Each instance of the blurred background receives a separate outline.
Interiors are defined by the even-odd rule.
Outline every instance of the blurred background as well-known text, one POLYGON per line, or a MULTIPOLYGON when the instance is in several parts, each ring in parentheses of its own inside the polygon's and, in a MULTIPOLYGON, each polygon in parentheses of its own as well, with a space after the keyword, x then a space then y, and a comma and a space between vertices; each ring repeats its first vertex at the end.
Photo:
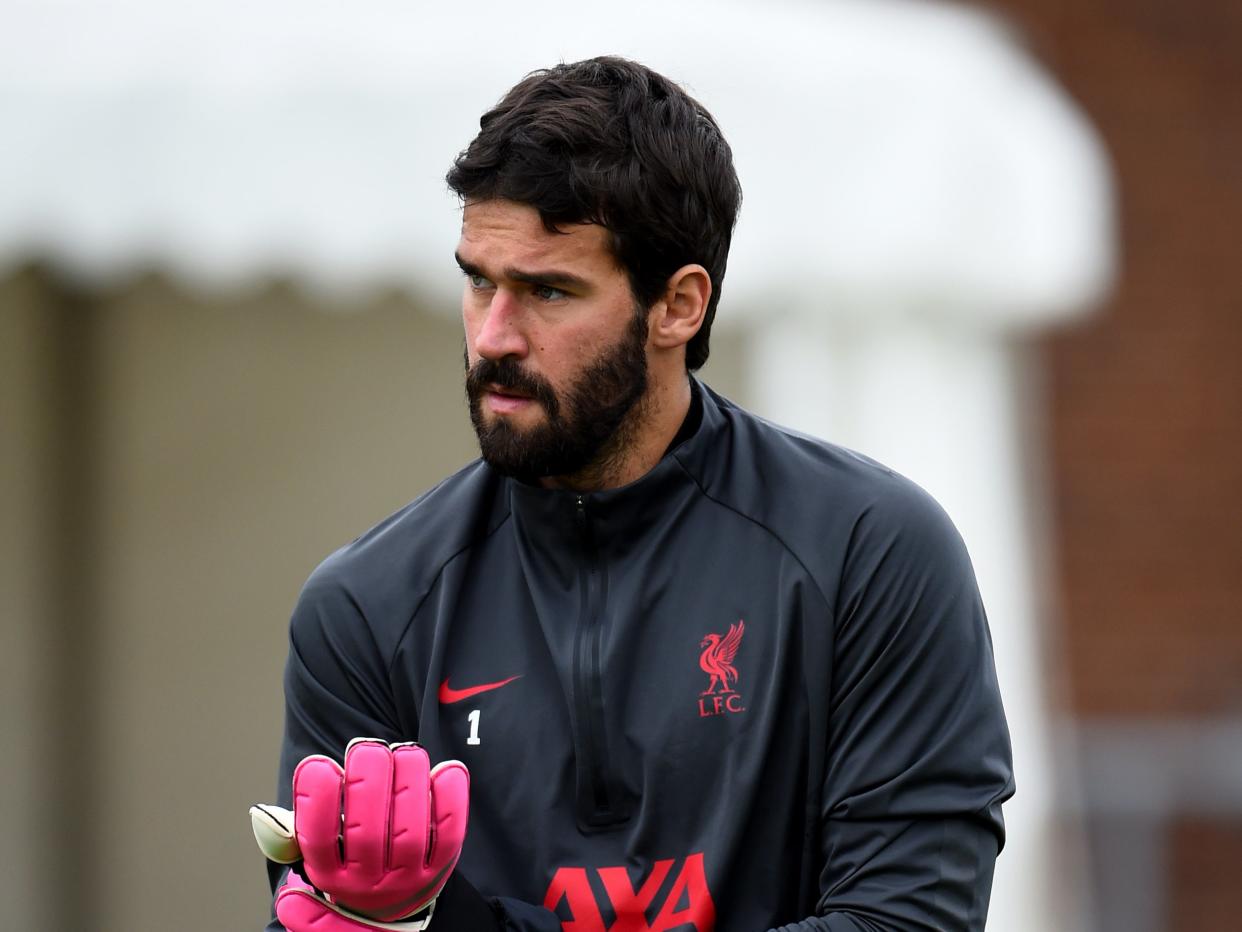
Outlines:
POLYGON ((991 621, 1017 764, 1018 794, 1005 809, 1011 838, 999 861, 989 929, 1153 932, 1236 928, 1242 899, 1242 291, 1234 241, 1242 209, 1242 7, 1231 0, 1005 0, 962 7, 921 0, 725 0, 677 3, 473 5, 219 0, 210 5, 3 0, 0 45, 0 549, 3 927, 32 930, 260 929, 268 892, 245 809, 274 795, 287 617, 302 582, 320 559, 476 455, 462 397, 455 205, 441 179, 489 106, 530 69, 607 52, 634 57, 681 82, 715 114, 732 143, 746 196, 704 380, 759 413, 874 455, 926 486, 951 513, 971 549, 991 621))

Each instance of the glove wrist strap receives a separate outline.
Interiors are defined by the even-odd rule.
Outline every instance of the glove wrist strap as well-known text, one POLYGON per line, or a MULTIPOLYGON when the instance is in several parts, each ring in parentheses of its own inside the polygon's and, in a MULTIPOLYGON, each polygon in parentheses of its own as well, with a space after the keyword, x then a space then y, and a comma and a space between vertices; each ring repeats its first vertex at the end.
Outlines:
POLYGON ((349 910, 316 893, 316 897, 328 908, 340 915, 357 923, 363 924, 370 929, 385 930, 385 932, 425 932, 429 927, 435 909, 436 899, 431 900, 423 909, 404 920, 387 922, 372 918, 349 910))

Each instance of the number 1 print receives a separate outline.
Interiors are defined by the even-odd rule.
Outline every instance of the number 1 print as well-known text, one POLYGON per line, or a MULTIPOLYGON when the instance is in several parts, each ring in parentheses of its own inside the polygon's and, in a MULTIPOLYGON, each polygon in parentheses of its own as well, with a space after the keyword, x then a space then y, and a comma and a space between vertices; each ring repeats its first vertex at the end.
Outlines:
POLYGON ((481 710, 475 708, 467 716, 470 726, 469 735, 467 739, 467 745, 480 745, 481 741, 478 734, 481 715, 481 710))

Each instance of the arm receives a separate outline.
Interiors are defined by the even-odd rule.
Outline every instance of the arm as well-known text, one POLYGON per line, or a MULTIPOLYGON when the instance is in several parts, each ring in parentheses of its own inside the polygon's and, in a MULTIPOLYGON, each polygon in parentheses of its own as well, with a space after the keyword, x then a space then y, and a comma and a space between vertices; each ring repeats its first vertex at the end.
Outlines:
POLYGON ((855 836, 865 840, 851 853, 869 859, 865 867, 821 901, 824 913, 780 928, 773 932, 889 932, 911 930, 934 932, 983 929, 997 848, 996 838, 991 831, 965 821, 938 820, 908 824, 903 832, 886 823, 855 824, 855 836))
POLYGON ((1013 793, 1010 747, 993 661, 990 634, 965 546, 943 511, 920 489, 902 482, 890 498, 875 503, 856 523, 836 603, 834 677, 829 716, 829 757, 820 820, 823 861, 816 915, 784 929, 827 932, 898 930, 983 930, 995 858, 1005 840, 1000 804, 1013 793))
MULTIPOLYGON (((341 761, 351 740, 360 736, 396 743, 418 737, 402 733, 402 716, 394 704, 385 658, 377 647, 359 604, 335 573, 330 559, 312 574, 298 600, 290 624, 290 647, 284 675, 286 710, 278 782, 278 805, 291 810, 293 774, 299 763, 313 754, 341 761)), ((550 912, 524 904, 481 896, 459 872, 453 871, 439 896, 433 921, 436 932, 505 930, 509 932, 559 932, 560 924, 550 912)), ((268 860, 269 881, 274 895, 286 881, 289 868, 268 860)), ((266 927, 267 932, 281 932, 284 928, 274 917, 266 927)))
MULTIPOLYGON (((290 622, 289 649, 284 672, 285 717, 277 783, 277 805, 292 810, 292 775, 299 761, 318 753, 340 761, 351 738, 365 735, 393 742, 402 740, 396 725, 397 717, 386 690, 381 688, 387 679, 382 660, 373 642, 358 606, 332 572, 330 559, 313 572, 300 594, 290 622)), ((269 860, 266 864, 273 895, 285 881, 288 867, 269 860)), ((274 914, 265 932, 283 932, 274 914)))

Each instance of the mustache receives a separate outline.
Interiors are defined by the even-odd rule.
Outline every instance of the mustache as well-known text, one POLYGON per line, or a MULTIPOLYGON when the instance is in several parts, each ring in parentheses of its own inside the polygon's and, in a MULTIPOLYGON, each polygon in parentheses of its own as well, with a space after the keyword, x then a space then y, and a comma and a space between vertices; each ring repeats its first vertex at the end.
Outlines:
POLYGON ((558 412, 559 404, 554 390, 546 380, 535 374, 528 372, 512 356, 496 360, 481 358, 466 371, 466 390, 469 401, 477 403, 488 387, 495 387, 531 397, 542 404, 549 416, 555 417, 558 412))

